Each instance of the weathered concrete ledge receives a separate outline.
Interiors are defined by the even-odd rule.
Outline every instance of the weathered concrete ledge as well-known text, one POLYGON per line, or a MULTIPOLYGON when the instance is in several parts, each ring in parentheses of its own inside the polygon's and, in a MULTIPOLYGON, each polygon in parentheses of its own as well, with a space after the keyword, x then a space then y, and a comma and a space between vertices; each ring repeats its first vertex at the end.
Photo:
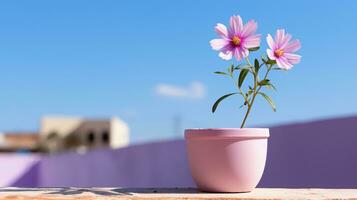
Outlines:
POLYGON ((248 193, 206 193, 200 192, 195 189, 187 188, 162 188, 158 189, 152 188, 146 188, 142 189, 138 188, 0 188, 0 200, 80 200, 121 200, 128 199, 141 200, 160 199, 183 200, 219 199, 225 200, 236 199, 250 200, 259 199, 311 199, 357 199, 357 189, 285 189, 279 188, 275 189, 269 188, 260 188, 248 193))

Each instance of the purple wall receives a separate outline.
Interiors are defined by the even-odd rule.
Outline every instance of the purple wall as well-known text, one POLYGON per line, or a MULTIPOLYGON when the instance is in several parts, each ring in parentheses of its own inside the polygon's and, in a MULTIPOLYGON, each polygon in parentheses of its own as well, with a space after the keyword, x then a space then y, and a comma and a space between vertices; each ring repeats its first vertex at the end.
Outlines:
POLYGON ((183 141, 170 141, 168 142, 162 142, 139 145, 117 150, 99 150, 88 153, 84 155, 72 154, 67 154, 45 157, 40 161, 40 186, 76 186, 80 187, 101 186, 142 187, 159 187, 192 186, 193 184, 190 176, 185 153, 185 147, 183 141))
POLYGON ((264 175, 260 185, 264 187, 315 187, 348 188, 357 188, 357 117, 352 117, 348 118, 344 118, 306 123, 289 125, 276 127, 271 129, 271 136, 269 142, 268 157, 264 175))
MULTIPOLYGON (((74 153, 43 157, 38 163, 32 164, 28 172, 23 175, 12 185, 19 186, 39 186, 43 187, 56 186, 74 186, 87 187, 91 186, 132 187, 185 187, 194 186, 190 176, 186 158, 185 146, 183 141, 168 141, 138 145, 116 150, 99 150, 80 155, 74 153)), ((271 128, 271 136, 269 140, 268 158, 264 175, 259 186, 264 187, 319 187, 342 188, 357 188, 357 117, 345 118, 282 126, 271 128)), ((3 169, 0 173, 5 173, 3 169)))
POLYGON ((18 183, 28 185, 37 185, 38 176, 37 171, 31 169, 40 161, 40 156, 33 154, 12 154, 0 154, 0 187, 3 187, 13 185, 17 185, 18 183))

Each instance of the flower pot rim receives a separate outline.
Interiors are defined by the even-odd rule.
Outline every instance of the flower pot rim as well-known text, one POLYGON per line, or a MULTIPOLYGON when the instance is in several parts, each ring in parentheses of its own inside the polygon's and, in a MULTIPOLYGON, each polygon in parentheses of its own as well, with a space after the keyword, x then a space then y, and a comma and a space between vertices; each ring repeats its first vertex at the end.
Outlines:
POLYGON ((185 129, 185 137, 186 139, 201 138, 217 139, 222 138, 243 138, 247 139, 262 138, 268 138, 269 136, 269 128, 191 128, 189 129, 185 129))

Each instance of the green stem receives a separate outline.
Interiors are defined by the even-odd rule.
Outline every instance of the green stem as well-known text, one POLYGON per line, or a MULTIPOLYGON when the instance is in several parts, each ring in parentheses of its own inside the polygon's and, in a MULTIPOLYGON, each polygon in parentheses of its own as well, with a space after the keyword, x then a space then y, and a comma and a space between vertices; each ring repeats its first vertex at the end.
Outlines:
POLYGON ((248 57, 245 57, 245 59, 248 65, 252 67, 251 63, 250 62, 248 57))
MULTIPOLYGON (((245 115, 241 125, 241 128, 243 128, 245 124, 250 112, 253 105, 256 97, 262 87, 261 84, 259 87, 258 84, 258 75, 256 74, 254 74, 254 81, 253 96, 250 103, 248 101, 248 107, 245 115)), ((273 65, 269 65, 263 80, 267 78, 270 71, 273 65)), ((246 58, 248 65, 252 66, 251 65, 248 58, 246 58)))
MULTIPOLYGON (((247 119, 248 116, 250 112, 252 106, 250 105, 248 105, 248 108, 243 120, 243 121, 240 128, 243 128, 247 119)), ((254 101, 255 96, 253 96, 252 100, 254 101)))
MULTIPOLYGON (((268 76, 268 75, 271 70, 273 65, 271 63, 270 67, 269 65, 263 80, 265 80, 268 76)), ((259 86, 258 91, 257 89, 257 94, 259 92, 262 87, 263 86, 259 86)))

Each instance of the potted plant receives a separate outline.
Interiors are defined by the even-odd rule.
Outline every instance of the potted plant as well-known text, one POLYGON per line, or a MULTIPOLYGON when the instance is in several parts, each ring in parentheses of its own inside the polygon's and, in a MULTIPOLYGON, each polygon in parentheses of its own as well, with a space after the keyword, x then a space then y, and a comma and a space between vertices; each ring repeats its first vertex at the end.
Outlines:
POLYGON ((286 33, 284 29, 277 29, 274 39, 269 33, 266 38, 269 47, 266 51, 266 54, 259 58, 250 59, 250 52, 259 51, 261 35, 256 33, 257 27, 257 23, 251 20, 244 24, 240 16, 232 16, 230 19, 230 25, 229 29, 224 25, 219 23, 215 26, 215 30, 220 38, 211 40, 210 43, 213 49, 219 52, 219 57, 225 60, 230 60, 234 58, 239 62, 231 64, 226 72, 219 71, 214 74, 222 75, 234 80, 236 91, 222 96, 212 106, 213 114, 222 100, 235 95, 241 96, 243 100, 241 107, 246 109, 240 128, 185 129, 185 135, 188 157, 191 173, 199 189, 212 192, 248 192, 253 190, 261 179, 265 166, 267 150, 267 142, 269 135, 269 128, 245 128, 246 121, 252 109, 256 98, 263 97, 270 105, 275 112, 276 108, 274 102, 263 90, 268 89, 276 89, 269 78, 269 74, 273 71, 280 70, 289 70, 296 64, 300 62, 301 56, 294 53, 300 48, 300 44, 299 40, 292 40, 291 35, 286 33), (248 84, 244 82, 249 74, 252 78, 252 83, 248 84))

